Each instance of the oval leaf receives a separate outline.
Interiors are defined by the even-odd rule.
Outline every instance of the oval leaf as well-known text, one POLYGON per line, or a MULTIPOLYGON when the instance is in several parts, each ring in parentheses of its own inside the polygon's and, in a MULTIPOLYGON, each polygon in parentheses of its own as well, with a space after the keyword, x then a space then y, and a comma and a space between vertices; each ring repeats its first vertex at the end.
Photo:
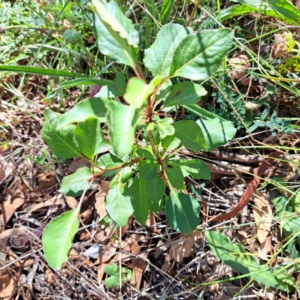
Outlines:
POLYGON ((190 35, 183 39, 178 47, 175 51, 171 67, 170 74, 173 77, 182 77, 194 80, 202 80, 210 76, 220 65, 230 46, 233 35, 233 31, 226 29, 219 29, 217 30, 211 30, 203 31, 190 35))
POLYGON ((76 208, 61 215, 52 220, 47 226, 44 230, 42 240, 44 253, 47 261, 50 267, 56 270, 60 270, 63 263, 68 260, 68 253, 71 247, 73 239, 78 229, 79 225, 78 215, 79 213, 79 208, 76 208))

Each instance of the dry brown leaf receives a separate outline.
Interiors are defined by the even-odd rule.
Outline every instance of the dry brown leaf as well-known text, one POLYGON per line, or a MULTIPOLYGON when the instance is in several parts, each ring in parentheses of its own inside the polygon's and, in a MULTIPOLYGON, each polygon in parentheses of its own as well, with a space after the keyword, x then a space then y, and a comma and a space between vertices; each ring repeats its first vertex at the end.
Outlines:
POLYGON ((250 81, 249 77, 247 75, 246 70, 248 70, 251 66, 251 62, 250 64, 249 58, 245 52, 237 52, 233 57, 228 60, 228 65, 232 67, 232 69, 229 73, 232 79, 237 79, 242 85, 247 86, 249 85, 250 81))
POLYGON ((68 172, 69 174, 71 173, 75 173, 79 168, 86 167, 90 167, 90 163, 86 159, 80 158, 76 158, 78 159, 73 160, 69 166, 68 168, 68 172))
POLYGON ((267 237, 264 243, 262 243, 258 249, 258 254, 260 258, 266 261, 270 260, 269 259, 268 254, 271 253, 273 247, 272 246, 272 237, 270 236, 268 237, 267 237))
POLYGON ((56 172, 54 171, 44 172, 46 173, 39 175, 39 176, 38 180, 39 184, 33 191, 33 193, 40 193, 50 188, 56 184, 56 172))
MULTIPOLYGON (((140 287, 143 274, 145 271, 148 265, 145 261, 145 260, 140 257, 135 257, 132 262, 133 275, 130 282, 137 290, 140 290, 140 287)), ((147 254, 146 253, 142 255, 145 257, 146 257, 147 254)))
POLYGON ((98 284, 101 285, 102 283, 103 277, 105 272, 104 271, 105 268, 108 263, 101 263, 98 268, 97 276, 98 278, 98 284))
POLYGON ((24 204, 25 200, 24 198, 15 198, 14 200, 10 201, 11 200, 6 200, 4 203, 3 207, 4 211, 1 215, 0 213, 0 223, 4 225, 5 226, 6 224, 17 210, 20 207, 24 204))
POLYGON ((14 165, 12 163, 8 163, 6 162, 4 157, 0 154, 0 184, 2 184, 7 177, 12 173, 14 169, 14 165))
POLYGON ((274 44, 271 50, 270 57, 271 61, 277 58, 281 58, 282 57, 288 53, 288 46, 287 46, 285 38, 286 32, 281 33, 283 34, 274 34, 275 43, 274 44))
POLYGON ((109 182, 107 181, 102 181, 98 192, 95 195, 95 200, 96 200, 95 204, 95 208, 100 217, 100 220, 102 220, 107 214, 105 207, 105 198, 108 192, 109 188, 109 182))
POLYGON ((69 196, 65 196, 65 200, 67 205, 70 209, 72 209, 76 207, 77 207, 78 203, 78 200, 77 202, 76 198, 69 196))
POLYGON ((269 202, 265 199, 266 198, 262 196, 260 197, 255 197, 254 202, 256 206, 256 207, 253 208, 254 218, 256 223, 257 231, 257 236, 260 243, 261 244, 263 244, 268 236, 269 235, 272 224, 272 220, 273 216, 272 209, 269 202))
POLYGON ((12 277, 9 272, 5 270, 6 271, 0 271, 0 297, 5 299, 6 298, 10 297, 12 295, 14 288, 14 281, 12 277))

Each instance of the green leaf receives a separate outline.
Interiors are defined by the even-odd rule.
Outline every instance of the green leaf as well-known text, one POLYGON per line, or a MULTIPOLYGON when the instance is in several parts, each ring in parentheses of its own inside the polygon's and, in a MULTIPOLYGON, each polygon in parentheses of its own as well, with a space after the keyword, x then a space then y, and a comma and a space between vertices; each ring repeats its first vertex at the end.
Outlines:
POLYGON ((153 154, 149 151, 145 149, 137 149, 136 153, 141 157, 152 160, 154 160, 154 158, 153 154))
POLYGON ((202 132, 200 128, 197 124, 197 123, 191 120, 182 120, 174 123, 173 125, 175 129, 175 136, 180 139, 183 145, 187 148, 198 151, 205 149, 205 140, 202 132))
POLYGON ((207 231, 205 234, 209 245, 213 253, 223 262, 231 267, 234 271, 239 272, 243 274, 249 274, 250 279, 254 279, 258 282, 263 284, 267 286, 281 289, 285 290, 276 279, 271 271, 265 266, 260 266, 257 262, 252 253, 245 252, 243 248, 237 245, 232 243, 225 234, 219 232, 213 231, 207 231))
POLYGON ((158 131, 161 139, 163 139, 167 136, 169 136, 174 135, 175 131, 174 127, 171 124, 174 122, 172 118, 166 118, 158 120, 155 124, 155 127, 158 131))
MULTIPOLYGON (((82 167, 84 168, 79 168, 76 172, 63 178, 59 192, 63 193, 65 195, 76 197, 82 194, 82 193, 85 189, 87 184, 88 184, 88 179, 92 177, 93 173, 86 167, 82 167)), ((88 187, 90 187, 92 183, 93 182, 90 182, 88 187)))
POLYGON ((151 206, 151 201, 148 194, 146 190, 146 187, 145 180, 139 177, 137 177, 133 179, 133 183, 130 187, 130 189, 133 195, 132 202, 132 203, 134 210, 134 216, 137 221, 142 225, 145 225, 151 206))
POLYGON ((134 48, 138 48, 138 32, 134 28, 132 23, 122 12, 116 2, 112 1, 107 4, 100 0, 91 0, 96 9, 96 14, 94 14, 94 27, 98 46, 102 54, 106 55, 120 63, 130 66, 135 69, 136 67, 136 51, 134 48))
POLYGON ((78 229, 79 225, 78 215, 79 213, 79 207, 72 210, 67 212, 66 212, 52 220, 46 227, 43 233, 42 242, 43 246, 43 250, 47 261, 50 267, 56 270, 60 270, 63 263, 68 260, 68 253, 72 245, 72 241, 78 229))
POLYGON ((161 10, 160 19, 160 23, 163 25, 167 23, 169 19, 174 3, 174 0, 164 0, 163 3, 161 10))
POLYGON ((179 167, 175 167, 171 168, 167 167, 169 168, 166 168, 166 173, 168 180, 173 187, 179 189, 183 189, 185 188, 184 183, 184 178, 181 170, 179 167))
POLYGON ((182 160, 174 162, 173 164, 174 164, 179 167, 180 167, 183 172, 183 175, 186 176, 190 175, 191 176, 195 179, 202 179, 207 180, 211 179, 211 172, 209 168, 205 162, 199 159, 194 159, 188 160, 182 159, 182 160))
POLYGON ((130 154, 132 150, 134 142, 135 136, 135 130, 138 123, 140 119, 140 115, 138 110, 133 107, 124 105, 115 101, 109 103, 106 105, 109 112, 108 118, 107 122, 109 126, 109 133, 114 151, 117 156, 121 157, 130 154))
POLYGON ((194 104, 200 101, 201 96, 203 96, 207 94, 206 90, 200 85, 199 84, 195 84, 192 82, 183 82, 176 84, 171 91, 164 103, 164 106, 168 107, 173 106, 181 105, 194 104))
POLYGON ((67 29, 63 34, 63 38, 68 42, 73 43, 80 42, 82 40, 81 33, 77 31, 73 31, 69 29, 67 29))
POLYGON ((110 86, 114 84, 114 82, 109 80, 103 79, 97 79, 86 77, 84 78, 78 78, 71 80, 65 81, 60 84, 59 89, 62 88, 66 88, 82 86, 106 86, 106 85, 110 86))
POLYGON ((58 123, 61 117, 60 115, 47 109, 44 111, 45 120, 42 131, 42 138, 46 141, 50 148, 53 153, 59 158, 63 159, 79 157, 82 156, 80 152, 77 148, 73 140, 73 136, 75 127, 74 125, 69 125, 62 130, 57 128, 58 123))
POLYGON ((111 276, 107 278, 104 280, 105 284, 106 288, 117 287, 119 286, 119 268, 115 263, 111 263, 111 264, 106 265, 104 269, 105 273, 106 273, 111 276))
POLYGON ((67 125, 71 123, 84 122, 87 118, 92 117, 96 117, 101 122, 107 121, 106 120, 106 116, 107 110, 105 106, 105 105, 108 101, 107 99, 99 98, 90 98, 88 99, 83 101, 79 103, 73 108, 67 112, 61 117, 59 121, 58 128, 62 128, 67 125))
POLYGON ((102 133, 100 129, 100 124, 99 120, 94 117, 89 117, 91 118, 87 118, 84 122, 80 122, 76 127, 74 133, 74 141, 76 145, 81 152, 87 157, 91 160, 93 160, 95 155, 97 155, 99 151, 101 143, 103 139, 102 133))
POLYGON ((164 154, 175 149, 179 147, 181 142, 178 138, 174 137, 176 136, 174 135, 170 136, 167 136, 163 139, 161 141, 161 145, 163 148, 163 154, 164 154))
POLYGON ((197 201, 189 195, 181 193, 179 193, 175 190, 171 189, 169 197, 166 204, 166 215, 168 222, 172 227, 173 229, 181 232, 184 234, 188 234, 194 230, 198 226, 200 222, 199 211, 200 207, 197 201))
POLYGON ((119 182, 112 187, 110 189, 106 197, 106 208, 107 212, 113 221, 119 226, 125 226, 127 223, 129 216, 133 214, 133 209, 131 201, 132 196, 128 189, 125 189, 125 185, 119 181, 119 182))
POLYGON ((299 9, 296 8, 290 1, 286 0, 268 0, 269 5, 278 13, 282 15, 289 20, 292 24, 297 23, 299 23, 300 18, 300 14, 299 9))
MULTIPOLYGON (((124 163, 123 161, 116 156, 110 153, 106 153, 108 154, 101 155, 101 157, 97 160, 96 165, 100 167, 102 169, 110 168, 123 165, 124 163)), ((104 173, 103 176, 109 177, 114 175, 115 174, 121 170, 119 169, 115 170, 111 170, 104 173)))
POLYGON ((163 197, 165 192, 165 185, 162 179, 157 175, 154 179, 145 181, 145 186, 147 194, 151 201, 156 203, 160 201, 163 197))
POLYGON ((160 74, 163 77, 167 77, 170 72, 170 68, 175 50, 183 39, 190 33, 191 29, 183 27, 182 25, 169 23, 171 24, 164 25, 159 32, 154 42, 151 47, 145 50, 144 65, 149 69, 153 76, 160 74))
POLYGON ((128 103, 133 107, 137 108, 141 108, 142 107, 149 96, 153 91, 143 80, 136 77, 129 79, 127 87, 126 92, 124 95, 124 97, 127 103, 128 103))
POLYGON ((141 178, 142 178, 145 180, 150 180, 154 179, 157 175, 158 165, 155 161, 148 160, 144 160, 142 161, 141 161, 139 166, 140 174, 141 178))
POLYGON ((69 72, 68 71, 52 69, 35 67, 19 66, 1 65, 0 67, 0 71, 10 72, 23 73, 31 74, 44 75, 56 77, 86 77, 86 75, 69 72))
POLYGON ((208 77, 218 68, 227 52, 230 47, 233 35, 233 31, 228 29, 218 29, 216 30, 211 30, 203 31, 190 35, 183 39, 175 51, 171 67, 170 74, 173 77, 182 77, 193 80, 202 80, 208 77))
POLYGON ((199 125, 204 136, 205 142, 205 146, 202 150, 209 151, 213 150, 225 144, 230 140, 233 138, 236 133, 237 129, 233 126, 232 122, 228 121, 223 121, 218 118, 214 119, 207 120, 199 119, 197 120, 197 124, 199 125))
POLYGON ((215 114, 210 112, 196 104, 191 104, 187 105, 183 105, 181 106, 194 114, 199 116, 202 118, 208 119, 212 119, 217 118, 223 121, 227 121, 226 120, 219 116, 215 114))

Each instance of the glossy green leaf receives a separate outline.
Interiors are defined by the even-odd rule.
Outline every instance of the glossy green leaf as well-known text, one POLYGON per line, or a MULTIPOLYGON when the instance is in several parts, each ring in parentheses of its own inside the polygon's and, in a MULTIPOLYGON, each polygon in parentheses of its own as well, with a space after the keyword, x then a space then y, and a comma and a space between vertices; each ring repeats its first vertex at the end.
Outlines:
POLYGON ((210 112, 196 104, 190 104, 188 105, 182 105, 182 107, 186 109, 196 115, 202 117, 200 118, 211 119, 217 118, 223 121, 227 121, 226 120, 219 116, 215 114, 210 112))
POLYGON ((72 210, 67 212, 66 212, 52 220, 46 227, 43 233, 42 242, 43 246, 43 250, 47 261, 50 267, 56 270, 60 270, 63 263, 68 260, 68 253, 71 247, 73 239, 78 229, 79 225, 78 215, 79 213, 79 207, 72 210))
POLYGON ((236 244, 232 243, 226 235, 222 233, 214 231, 207 231, 205 235, 209 245, 213 253, 224 263, 230 266, 234 271, 239 272, 243 274, 249 274, 249 277, 254 280, 267 286, 282 289, 282 287, 276 279, 271 271, 265 266, 260 266, 252 254, 244 251, 244 249, 236 244))
POLYGON ((199 159, 191 159, 189 160, 183 159, 175 162, 175 165, 180 167, 182 171, 184 176, 191 176, 195 179, 202 179, 207 180, 211 179, 211 172, 209 168, 205 162, 199 159))
POLYGON ((132 203, 134 210, 134 216, 137 221, 142 225, 145 225, 151 206, 151 200, 146 190, 146 185, 145 180, 140 177, 135 177, 131 186, 130 185, 130 189, 133 195, 132 199, 132 203))
POLYGON ((195 121, 189 120, 182 120, 174 123, 173 125, 175 129, 175 136, 179 139, 180 139, 183 145, 187 148, 198 151, 205 149, 205 141, 204 136, 200 128, 195 121))
POLYGON ((109 134, 114 151, 116 155, 120 157, 128 155, 132 150, 134 142, 135 136, 135 130, 138 123, 140 119, 140 115, 138 110, 133 107, 124 105, 115 101, 107 104, 107 108, 109 112, 108 118, 107 122, 109 126, 109 134))
POLYGON ((128 83, 126 91, 124 95, 124 97, 127 103, 128 103, 133 107, 137 108, 141 108, 144 104, 147 99, 152 92, 153 90, 149 89, 149 87, 145 82, 144 80, 134 77, 129 80, 128 83))
POLYGON ((127 223, 129 216, 133 214, 133 209, 131 201, 132 197, 132 195, 128 189, 125 189, 125 185, 119 181, 119 182, 110 188, 106 197, 106 208, 107 212, 111 218, 118 226, 125 226, 127 223))
POLYGON ((166 216, 169 224, 171 225, 173 229, 181 232, 184 234, 188 234, 194 230, 198 226, 200 222, 200 218, 199 214, 200 207, 197 201, 189 195, 181 193, 179 193, 175 190, 171 189, 169 197, 167 201, 165 211, 166 209, 166 216))
POLYGON ((182 82, 175 85, 166 99, 164 103, 164 106, 169 107, 171 106, 182 105, 194 104, 200 101, 201 97, 207 94, 206 90, 200 85, 192 82, 182 82))
POLYGON ((167 167, 166 169, 166 173, 168 180, 173 187, 179 189, 183 189, 185 188, 184 183, 184 177, 182 172, 180 168, 178 167, 172 167, 174 168, 167 167))
POLYGON ((159 32, 154 42, 151 47, 145 50, 145 54, 144 61, 145 65, 151 72, 153 76, 160 74, 163 77, 167 77, 170 72, 170 68, 174 53, 176 49, 182 40, 190 33, 191 29, 183 27, 182 25, 169 23, 171 24, 164 25, 159 32))
POLYGON ((209 30, 191 34, 182 40, 180 44, 175 51, 170 71, 170 75, 173 77, 182 77, 193 80, 202 80, 207 78, 215 71, 216 71, 230 47, 233 35, 233 31, 228 29, 218 29, 216 30, 209 30))
POLYGON ((164 0, 161 8, 160 19, 160 23, 163 25, 167 23, 169 19, 174 3, 174 0, 164 0))
POLYGON ((135 29, 131 21, 123 13, 115 1, 107 3, 101 0, 91 0, 96 9, 96 14, 94 14, 94 25, 98 47, 103 54, 108 56, 120 63, 136 68, 136 49, 138 45, 138 33, 135 29))
POLYGON ((44 113, 45 120, 42 131, 42 136, 43 140, 47 143, 53 153, 59 158, 63 159, 79 157, 81 156, 80 150, 78 149, 73 140, 73 136, 75 127, 74 125, 70 125, 66 126, 63 130, 58 128, 58 123, 61 117, 60 115, 50 110, 46 109, 44 113))
POLYGON ((0 71, 9 72, 23 73, 30 74, 43 75, 57 77, 87 77, 85 76, 87 75, 74 73, 62 70, 43 68, 35 67, 23 66, 19 66, 1 65, 0 67, 0 71))
POLYGON ((157 175, 158 164, 154 161, 148 160, 144 160, 142 161, 141 161, 139 166, 140 174, 141 178, 142 178, 145 180, 150 180, 154 179, 157 175))
MULTIPOLYGON (((89 179, 93 176, 93 173, 86 167, 82 167, 84 168, 79 168, 76 172, 63 178, 59 192, 63 193, 64 195, 76 197, 82 194, 82 193, 85 189, 89 179)), ((91 186, 92 182, 91 183, 90 181, 89 186, 91 186)))
POLYGON ((157 175, 154 179, 145 181, 145 185, 146 191, 151 201, 156 203, 160 201, 163 197, 165 192, 165 185, 162 179, 157 175))
POLYGON ((89 117, 83 122, 78 123, 74 131, 74 141, 76 145, 85 156, 91 160, 93 160, 95 155, 98 154, 103 137, 100 128, 100 124, 99 120, 94 117, 89 117))
POLYGON ((209 151, 213 150, 225 144, 230 140, 233 138, 236 133, 237 129, 233 126, 232 122, 228 121, 223 121, 218 118, 214 119, 207 120, 199 119, 197 120, 197 124, 199 125, 204 136, 205 142, 205 146, 202 150, 209 151))
POLYGON ((158 131, 161 139, 163 139, 167 136, 169 136, 174 135, 175 131, 174 127, 171 124, 174 122, 172 118, 166 118, 158 120, 155 124, 155 127, 158 131))
POLYGON ((163 149, 163 154, 167 153, 168 152, 176 149, 179 148, 179 147, 181 143, 180 139, 176 138, 175 135, 171 135, 173 136, 167 136, 163 139, 161 141, 161 145, 163 149))
POLYGON ((104 122, 106 120, 106 116, 107 110, 105 106, 105 105, 108 101, 107 99, 101 98, 90 98, 88 99, 83 101, 79 103, 73 108, 67 112, 61 117, 59 121, 58 128, 62 128, 67 125, 71 123, 84 122, 87 118, 92 117, 96 117, 100 122, 104 122))

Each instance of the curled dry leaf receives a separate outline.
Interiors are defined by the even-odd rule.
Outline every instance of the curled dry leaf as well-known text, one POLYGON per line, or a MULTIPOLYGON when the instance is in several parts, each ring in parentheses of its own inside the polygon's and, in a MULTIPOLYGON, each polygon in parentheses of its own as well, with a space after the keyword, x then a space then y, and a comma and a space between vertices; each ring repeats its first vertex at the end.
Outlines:
POLYGON ((145 271, 148 265, 146 261, 142 258, 141 257, 142 255, 145 259, 147 255, 147 253, 145 253, 137 257, 135 257, 132 262, 133 274, 132 278, 130 283, 138 290, 140 290, 141 282, 143 274, 145 271))
POLYGON ((45 172, 45 173, 40 175, 38 179, 39 185, 32 191, 35 193, 40 193, 50 188, 55 185, 56 179, 56 172, 54 171, 48 171, 50 172, 45 172))
POLYGON ((270 231, 272 224, 273 213, 270 204, 266 198, 262 196, 258 197, 255 197, 254 202, 256 206, 256 207, 253 208, 254 218, 256 223, 257 231, 257 237, 261 245, 262 244, 266 241, 266 240, 270 232, 270 231))
POLYGON ((100 217, 100 219, 99 221, 103 219, 107 214, 105 207, 105 198, 108 192, 109 188, 109 182, 107 181, 102 181, 98 191, 95 195, 95 200, 96 200, 95 204, 95 208, 100 217))
POLYGON ((285 39, 286 33, 284 32, 281 34, 274 34, 274 38, 275 42, 271 50, 270 57, 271 61, 275 59, 280 58, 287 54, 288 52, 288 46, 286 42, 286 37, 285 39))
POLYGON ((270 260, 269 259, 268 254, 271 253, 273 247, 272 246, 272 237, 270 236, 268 237, 267 237, 264 243, 262 243, 258 249, 258 254, 260 258, 266 261, 270 260))
POLYGON ((237 52, 233 57, 228 60, 228 65, 233 68, 232 69, 229 73, 230 77, 233 79, 237 79, 242 85, 247 86, 249 85, 250 81, 246 71, 251 67, 251 62, 250 64, 249 58, 245 52, 237 52))
POLYGON ((14 288, 14 281, 10 273, 6 270, 4 271, 0 271, 0 297, 1 299, 5 299, 11 296, 13 292, 14 288))

